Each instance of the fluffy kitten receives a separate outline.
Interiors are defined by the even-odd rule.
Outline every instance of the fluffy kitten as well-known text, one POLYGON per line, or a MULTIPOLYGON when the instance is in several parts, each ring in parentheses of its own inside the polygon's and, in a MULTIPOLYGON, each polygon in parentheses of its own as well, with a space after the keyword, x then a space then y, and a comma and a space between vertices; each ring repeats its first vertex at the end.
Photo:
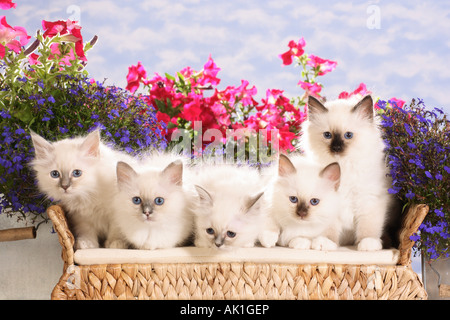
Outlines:
POLYGON ((192 177, 192 181, 198 194, 198 201, 196 210, 195 245, 199 247, 205 247, 225 249, 236 247, 253 247, 259 239, 263 246, 269 247, 275 245, 276 238, 265 237, 262 241, 259 237, 264 233, 267 217, 261 206, 261 199, 264 186, 257 170, 249 167, 239 167, 231 165, 211 165, 202 167, 196 175, 192 177))
POLYGON ((387 192, 389 184, 385 162, 384 146, 380 131, 374 115, 372 96, 366 96, 359 101, 354 99, 330 101, 324 105, 314 97, 310 96, 308 102, 308 120, 302 124, 304 151, 323 165, 337 161, 341 168, 341 180, 339 192, 344 200, 340 218, 342 232, 340 241, 341 245, 357 244, 358 250, 370 251, 383 249, 381 239, 387 215, 393 200, 387 192))
POLYGON ((267 199, 270 214, 280 228, 278 245, 299 249, 333 250, 337 248, 337 244, 339 240, 339 234, 334 226, 337 222, 340 209, 340 198, 337 191, 339 187, 340 177, 340 169, 339 164, 335 162, 328 165, 324 168, 319 166, 303 156, 290 156, 280 155, 278 169, 278 175, 272 186, 267 199))
POLYGON ((184 244, 192 232, 193 223, 188 198, 183 186, 183 162, 179 160, 167 163, 171 156, 160 155, 162 156, 154 156, 150 159, 132 167, 124 162, 117 162, 117 179, 118 189, 113 201, 114 228, 113 233, 106 246, 116 248, 127 248, 128 244, 137 249, 153 249, 174 247, 184 244))
POLYGON ((108 236, 109 228, 109 212, 106 208, 109 200, 107 196, 113 192, 115 183, 115 166, 117 161, 129 159, 127 155, 109 148, 100 141, 100 133, 98 129, 86 136, 62 140, 55 142, 49 142, 34 132, 30 132, 35 151, 35 159, 30 163, 36 174, 39 190, 49 198, 58 203, 64 208, 76 240, 75 248, 90 248, 99 247, 99 240, 103 240, 108 236))

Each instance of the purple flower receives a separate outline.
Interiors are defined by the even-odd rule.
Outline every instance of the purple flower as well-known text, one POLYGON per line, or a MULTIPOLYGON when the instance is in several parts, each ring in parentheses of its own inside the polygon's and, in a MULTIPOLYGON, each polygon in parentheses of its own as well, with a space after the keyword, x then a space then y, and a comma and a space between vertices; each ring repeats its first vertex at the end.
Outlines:
POLYGON ((411 128, 409 124, 408 123, 404 123, 404 127, 406 131, 409 135, 410 136, 412 137, 414 135, 412 131, 411 132, 411 128))
POLYGON ((432 174, 428 171, 425 171, 425 174, 428 178, 433 179, 433 178, 432 174))
POLYGON ((405 194, 405 197, 409 199, 413 199, 415 195, 414 193, 409 190, 408 193, 405 194))
POLYGON ((415 144, 411 142, 408 141, 407 144, 410 148, 415 149, 417 148, 415 144))
POLYGON ((388 191, 389 194, 396 194, 400 191, 393 188, 389 188, 388 191))
POLYGON ((438 209, 435 209, 434 211, 438 217, 444 217, 445 215, 445 214, 442 210, 442 208, 438 209))

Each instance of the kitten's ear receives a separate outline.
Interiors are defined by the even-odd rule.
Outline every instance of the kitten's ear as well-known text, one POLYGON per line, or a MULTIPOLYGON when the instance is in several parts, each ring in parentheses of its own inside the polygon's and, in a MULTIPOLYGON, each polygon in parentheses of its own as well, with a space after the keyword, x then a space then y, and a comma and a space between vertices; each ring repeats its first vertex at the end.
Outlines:
POLYGON ((118 183, 119 188, 123 188, 125 186, 131 186, 134 180, 138 175, 131 166, 124 162, 120 161, 119 161, 116 166, 117 181, 118 183))
POLYGON ((278 170, 279 177, 280 176, 282 177, 297 173, 296 172, 296 170, 294 166, 290 160, 286 155, 282 154, 280 154, 278 170))
POLYGON ((340 183, 340 178, 341 174, 340 165, 336 162, 334 162, 325 167, 320 173, 319 176, 326 179, 330 180, 333 184, 336 191, 338 190, 340 183))
POLYGON ((328 112, 328 109, 316 98, 310 95, 308 97, 308 104, 307 102, 308 108, 308 115, 310 115, 324 113, 328 112))
POLYGON ((353 107, 352 112, 358 112, 366 118, 367 118, 372 121, 374 117, 373 98, 369 95, 367 95, 353 107))
POLYGON ((83 142, 80 148, 87 156, 98 157, 100 153, 100 148, 99 150, 100 144, 100 130, 98 129, 92 132, 88 135, 87 136, 83 142))
POLYGON ((176 160, 169 164, 162 172, 162 176, 167 177, 169 181, 173 184, 182 186, 183 165, 182 161, 180 160, 176 160))
POLYGON ((246 211, 248 211, 256 204, 259 199, 263 196, 264 192, 261 192, 256 195, 251 197, 247 200, 246 207, 246 211))
POLYGON ((43 159, 47 157, 49 153, 51 153, 54 149, 53 145, 42 137, 36 133, 30 130, 30 133, 35 152, 35 155, 37 159, 43 159))
POLYGON ((202 187, 198 185, 195 185, 195 187, 200 199, 200 201, 206 203, 210 205, 212 204, 213 200, 209 192, 202 187))

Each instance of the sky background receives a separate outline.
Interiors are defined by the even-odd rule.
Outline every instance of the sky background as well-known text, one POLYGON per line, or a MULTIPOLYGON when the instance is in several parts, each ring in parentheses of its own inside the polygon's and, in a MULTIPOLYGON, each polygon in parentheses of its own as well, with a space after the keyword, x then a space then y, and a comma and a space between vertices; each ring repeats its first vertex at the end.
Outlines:
POLYGON ((319 80, 324 86, 322 93, 328 99, 335 99, 341 91, 352 91, 363 81, 376 97, 387 99, 395 97, 408 101, 413 98, 422 98, 428 107, 441 107, 450 115, 450 103, 448 97, 450 89, 450 1, 382 1, 307 1, 291 0, 259 1, 255 0, 235 1, 184 0, 180 1, 150 0, 92 1, 62 0, 16 0, 17 8, 1 12, 11 26, 24 26, 32 37, 41 26, 41 20, 71 19, 81 21, 83 39, 87 41, 97 34, 99 38, 97 44, 87 55, 88 61, 87 70, 92 78, 125 88, 128 67, 141 61, 150 79, 155 72, 173 74, 187 66, 200 71, 210 54, 221 70, 217 76, 222 79, 218 89, 240 85, 243 78, 258 88, 257 100, 263 98, 267 89, 281 89, 289 99, 305 93, 297 84, 300 79, 300 69, 293 66, 283 66, 279 55, 287 50, 288 40, 297 40, 302 36, 306 41, 305 52, 336 61, 338 65, 336 69, 319 80))

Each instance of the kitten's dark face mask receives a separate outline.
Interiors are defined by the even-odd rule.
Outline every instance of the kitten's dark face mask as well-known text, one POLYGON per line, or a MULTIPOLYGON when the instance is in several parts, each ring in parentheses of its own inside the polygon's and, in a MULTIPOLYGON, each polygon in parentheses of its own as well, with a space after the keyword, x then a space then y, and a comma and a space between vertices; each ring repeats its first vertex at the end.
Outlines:
POLYGON ((348 131, 343 134, 341 132, 337 131, 329 132, 331 131, 327 131, 322 134, 326 144, 327 142, 329 145, 329 151, 331 155, 344 155, 354 135, 353 132, 348 131))

